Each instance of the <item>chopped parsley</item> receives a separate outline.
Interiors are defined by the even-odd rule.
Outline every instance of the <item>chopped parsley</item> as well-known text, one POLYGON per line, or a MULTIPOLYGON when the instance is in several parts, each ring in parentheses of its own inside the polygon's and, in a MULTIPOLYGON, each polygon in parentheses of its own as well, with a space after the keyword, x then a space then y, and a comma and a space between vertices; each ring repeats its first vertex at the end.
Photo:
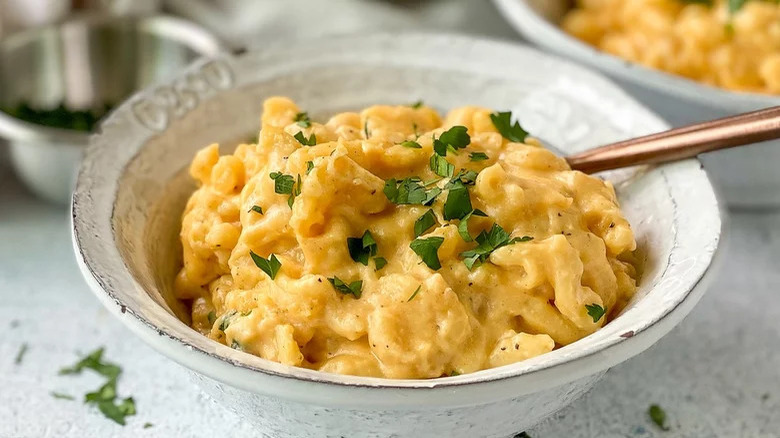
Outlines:
POLYGON ((369 258, 376 255, 378 249, 377 244, 370 231, 366 230, 362 236, 357 238, 353 237, 347 238, 347 245, 350 256, 353 260, 366 266, 368 265, 369 258))
POLYGON ((374 260, 375 266, 375 270, 378 271, 384 268, 388 262, 385 258, 381 257, 376 257, 372 260, 374 260))
POLYGON ((417 295, 420 291, 422 286, 420 284, 407 300, 406 302, 409 302, 413 300, 417 295))
POLYGON ((294 122, 299 126, 303 128, 308 128, 311 126, 311 122, 307 112, 300 112, 302 113, 297 113, 294 119, 294 122))
POLYGON ((72 401, 76 398, 71 395, 54 391, 53 391, 49 393, 53 398, 58 399, 68 400, 72 401))
POLYGON ((498 112, 490 115, 491 120, 494 126, 503 137, 513 142, 524 142, 529 133, 523 129, 516 120, 513 125, 511 122, 512 112, 498 112))
POLYGON ((443 216, 445 220, 462 219, 470 212, 473 210, 467 186, 459 179, 449 183, 449 191, 443 209, 443 216))
POLYGON ((458 180, 465 185, 474 185, 476 181, 478 175, 476 171, 471 170, 461 169, 458 174, 457 174, 445 185, 445 189, 450 189, 458 180))
POLYGON ((455 149, 455 150, 464 148, 470 144, 470 137, 465 126, 454 126, 441 134, 438 140, 447 146, 455 149))
POLYGON ((526 242, 532 240, 532 237, 526 236, 513 238, 501 227, 498 224, 494 223, 490 230, 481 232, 475 239, 478 245, 477 247, 471 250, 461 253, 461 256, 464 257, 464 263, 470 271, 486 261, 492 252, 504 246, 519 242, 526 242))
POLYGON ((421 149, 422 147, 419 143, 415 141, 408 140, 401 143, 399 144, 402 146, 408 148, 417 149, 421 149))
POLYGON ((482 152, 473 152, 469 155, 470 161, 471 161, 475 162, 488 160, 489 159, 488 155, 482 152))
POLYGON ((237 340, 233 339, 231 343, 231 348, 234 349, 241 351, 243 351, 243 347, 241 345, 237 340))
POLYGON ((316 136, 313 132, 311 135, 308 139, 305 137, 302 131, 298 131, 294 136, 295 139, 300 143, 305 146, 313 146, 317 144, 317 141, 316 136))
POLYGON ((458 232, 461 237, 465 242, 470 242, 474 240, 469 233, 468 228, 468 222, 471 216, 476 216, 487 217, 487 214, 482 211, 478 209, 475 209, 470 212, 460 220, 458 227, 458 232))
POLYGON ((665 431, 669 430, 669 428, 666 424, 666 413, 658 404, 654 404, 649 407, 648 412, 649 417, 659 428, 665 431))
POLYGON ((588 305, 585 305, 588 315, 592 318, 594 323, 598 322, 605 314, 607 309, 602 307, 597 304, 592 304, 588 305))
POLYGON ((281 264, 277 257, 272 253, 267 260, 250 250, 250 255, 255 265, 262 270, 273 280, 276 276, 281 267, 281 264))
POLYGON ((421 100, 419 100, 409 105, 407 105, 414 109, 418 109, 422 107, 424 104, 425 103, 421 100))
POLYGON ((432 204, 435 198, 441 193, 441 189, 437 187, 428 190, 421 184, 419 178, 406 178, 400 181, 393 178, 386 181, 383 192, 389 201, 397 205, 410 204, 428 205, 432 204))
POLYGON ((421 235, 436 224, 436 218, 433 210, 429 209, 429 210, 417 219, 414 224, 414 234, 415 238, 421 235))
POLYGON ((430 269, 437 270, 441 268, 440 261, 438 255, 438 250, 444 241, 444 237, 435 236, 428 238, 417 238, 410 243, 410 247, 422 260, 430 269))
POLYGON ((429 161, 430 169, 436 174, 442 177, 452 177, 454 172, 454 166, 450 163, 442 156, 436 153, 431 156, 429 161))
POLYGON ((17 365, 21 364, 28 349, 28 345, 27 343, 23 343, 20 347, 15 357, 14 362, 17 365))
POLYGON ((747 1, 748 0, 728 0, 728 5, 729 13, 733 15, 734 14, 742 8, 747 1))
POLYGON ((313 170, 314 166, 314 165, 313 161, 307 161, 306 164, 307 165, 306 174, 307 175, 313 170))
POLYGON ((99 410, 108 418, 121 425, 125 425, 125 418, 136 414, 136 410, 134 401, 132 397, 128 397, 120 401, 117 394, 117 383, 121 370, 117 365, 102 361, 103 348, 99 348, 72 366, 61 369, 59 374, 78 374, 84 369, 91 369, 109 379, 99 388, 95 391, 86 394, 84 399, 85 403, 96 404, 99 410))
POLYGON ((359 280, 352 282, 348 284, 343 281, 336 276, 327 279, 331 283, 335 290, 345 295, 353 295, 357 299, 361 298, 362 292, 362 287, 363 281, 359 280))
POLYGON ((153 427, 153 424, 148 422, 146 422, 145 424, 144 422, 143 428, 146 429, 153 427))
POLYGON ((208 313, 207 318, 210 326, 214 326, 213 325, 216 320, 216 314, 214 310, 213 310, 208 313))
POLYGON ((371 137, 371 133, 368 128, 368 117, 364 123, 364 130, 363 128, 365 138, 368 139, 371 137))
POLYGON ((232 322, 232 318, 238 313, 234 310, 230 310, 232 311, 227 312, 223 315, 219 326, 218 329, 223 332, 229 327, 232 322))
POLYGON ((262 209, 260 206, 256 205, 255 205, 251 207, 251 209, 247 212, 255 212, 262 215, 264 214, 262 209))
POLYGON ((279 172, 273 172, 268 175, 274 182, 274 189, 276 194, 288 194, 288 205, 291 209, 296 196, 300 195, 302 184, 301 176, 297 175, 297 186, 295 178, 291 175, 283 174, 279 172))

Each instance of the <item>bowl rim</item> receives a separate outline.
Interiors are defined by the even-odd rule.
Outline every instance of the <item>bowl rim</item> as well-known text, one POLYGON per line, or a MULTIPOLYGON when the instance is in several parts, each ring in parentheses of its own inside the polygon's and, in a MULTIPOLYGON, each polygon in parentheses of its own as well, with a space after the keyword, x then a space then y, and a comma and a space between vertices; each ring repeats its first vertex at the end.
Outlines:
POLYGON ((780 96, 750 92, 734 91, 706 84, 627 60, 602 51, 568 34, 542 16, 528 4, 528 0, 493 0, 498 9, 511 26, 529 41, 539 46, 547 48, 561 55, 611 75, 667 96, 681 98, 700 105, 713 106, 731 112, 754 110, 780 104, 780 96))
MULTIPOLYGON (((641 352, 670 330, 684 317, 703 294, 721 236, 722 212, 706 173, 695 158, 655 168, 666 179, 674 207, 673 213, 676 225, 688 213, 712 217, 712 225, 701 232, 708 242, 701 255, 676 253, 684 259, 699 258, 702 268, 686 278, 676 291, 676 296, 643 327, 610 339, 599 339, 597 347, 592 346, 584 353, 562 358, 555 363, 544 364, 544 359, 556 351, 523 362, 458 376, 426 380, 413 379, 401 380, 346 376, 281 365, 246 353, 238 352, 214 341, 214 351, 207 351, 188 342, 187 338, 202 336, 169 314, 173 328, 184 327, 183 331, 166 330, 153 323, 140 311, 127 305, 117 295, 118 284, 108 278, 116 275, 102 271, 95 265, 99 257, 109 257, 124 268, 122 275, 135 292, 142 290, 125 266, 114 239, 91 239, 95 224, 112 233, 119 178, 133 157, 122 159, 110 176, 112 186, 101 185, 95 175, 101 167, 99 163, 110 151, 102 144, 111 132, 130 122, 132 104, 152 95, 154 88, 147 88, 123 103, 102 123, 98 133, 92 136, 72 200, 71 211, 73 245, 79 266, 89 286, 101 301, 131 329, 158 351, 191 369, 223 383, 252 392, 316 403, 326 400, 330 405, 395 406, 399 404, 430 403, 446 404, 486 402, 501 397, 512 397, 567 383, 600 372, 641 352), (311 389, 313 384, 328 388, 327 396, 311 389), (425 403, 408 397, 425 392, 425 403), (687 191, 675 187, 672 182, 689 183, 687 191), (684 202, 703 199, 695 210, 684 202), (529 371, 531 363, 543 364, 529 371), (356 401, 354 393, 361 393, 361 398, 356 401)), ((521 45, 481 38, 441 34, 411 33, 403 35, 380 33, 330 37, 319 40, 315 44, 336 49, 349 43, 374 44, 387 49, 400 40, 420 49, 469 49, 469 54, 492 52, 493 56, 517 55, 541 60, 609 92, 611 96, 644 117, 643 121, 657 129, 664 129, 668 125, 604 77, 585 68, 521 45)), ((278 44, 238 56, 224 55, 218 59, 233 65, 250 56, 289 53, 304 42, 278 44)), ((199 60, 181 73, 180 78, 198 69, 209 60, 199 60)), ((595 344, 594 338, 604 329, 577 342, 595 344)), ((674 248, 683 248, 690 238, 681 237, 674 248)), ((145 146, 141 144, 133 147, 135 155, 145 146)))
MULTIPOLYGON (((158 29, 162 26, 169 29, 161 33, 165 38, 179 42, 195 51, 201 56, 214 56, 225 49, 225 45, 211 32, 196 23, 174 16, 163 14, 117 15, 91 11, 75 14, 62 21, 43 26, 26 29, 12 34, 0 40, 0 52, 13 49, 33 42, 45 34, 61 32, 69 27, 76 26, 96 27, 122 23, 134 23, 137 28, 153 27, 158 29)), ((8 141, 63 143, 78 145, 87 145, 90 133, 32 123, 12 116, 0 110, 0 136, 8 141)), ((111 111, 103 117, 108 118, 111 111)))

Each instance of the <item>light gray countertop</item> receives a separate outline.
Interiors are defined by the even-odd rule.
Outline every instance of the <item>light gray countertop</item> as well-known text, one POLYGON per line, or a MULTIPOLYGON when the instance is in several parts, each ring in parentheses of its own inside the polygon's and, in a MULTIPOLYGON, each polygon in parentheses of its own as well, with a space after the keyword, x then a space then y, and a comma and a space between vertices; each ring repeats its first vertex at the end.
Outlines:
MULTIPOLYGON (((152 350, 110 316, 88 290, 77 269, 70 241, 68 211, 36 201, 0 165, 0 438, 33 437, 257 437, 252 427, 208 399, 190 382, 186 370, 152 350), (54 399, 51 390, 81 397, 101 384, 101 379, 89 373, 79 376, 57 376, 58 370, 99 346, 105 346, 107 359, 124 367, 119 384, 120 396, 134 396, 138 411, 123 428, 111 422, 95 409, 77 401, 54 399), (15 364, 15 356, 24 343, 29 346, 20 364, 15 364)), ((585 397, 528 433, 532 438, 641 437, 698 438, 721 437, 760 438, 780 437, 780 228, 780 212, 733 213, 725 259, 711 289, 685 322, 651 349, 608 372, 603 381, 585 397), (672 429, 663 433, 647 419, 647 407, 654 402, 666 408, 672 429)), ((413 15, 413 25, 424 30, 446 29, 504 37, 514 35, 487 1, 456 2, 462 6, 442 6, 443 1, 432 1, 426 12, 397 9, 376 25, 349 16, 343 17, 344 29, 389 28, 413 15)), ((269 20, 277 24, 288 20, 280 16, 269 20)), ((355 1, 338 0, 338 4, 356 5, 355 1)), ((320 31, 309 29, 310 37, 320 31)))

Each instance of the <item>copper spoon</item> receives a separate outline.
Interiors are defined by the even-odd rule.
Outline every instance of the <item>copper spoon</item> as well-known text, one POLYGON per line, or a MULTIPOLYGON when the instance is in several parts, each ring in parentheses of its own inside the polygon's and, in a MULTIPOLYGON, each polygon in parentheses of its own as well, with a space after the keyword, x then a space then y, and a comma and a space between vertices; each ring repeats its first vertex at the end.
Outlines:
POLYGON ((603 146, 566 157, 567 161, 573 169, 586 173, 590 173, 642 164, 652 164, 678 160, 693 157, 701 153, 750 144, 780 138, 780 105, 761 110, 686 126, 654 134, 614 143, 603 146))

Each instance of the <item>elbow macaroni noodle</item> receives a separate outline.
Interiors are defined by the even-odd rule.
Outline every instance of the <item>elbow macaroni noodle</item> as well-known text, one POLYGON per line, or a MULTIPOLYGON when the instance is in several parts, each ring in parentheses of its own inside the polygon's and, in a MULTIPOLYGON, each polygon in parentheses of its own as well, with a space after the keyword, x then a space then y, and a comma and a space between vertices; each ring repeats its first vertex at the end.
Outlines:
POLYGON ((219 155, 218 144, 210 145, 196 154, 189 172, 201 184, 188 201, 182 223, 183 266, 174 283, 177 296, 192 303, 192 327, 219 342, 276 362, 334 373, 393 378, 430 378, 470 372, 524 360, 573 342, 599 329, 610 315, 616 315, 635 291, 636 270, 631 261, 636 244, 629 223, 622 217, 612 184, 576 171, 530 137, 523 143, 506 141, 493 125, 488 110, 466 106, 450 112, 443 121, 431 107, 372 106, 359 113, 341 113, 324 123, 294 123, 299 109, 290 99, 277 97, 266 100, 257 144, 240 144, 232 155, 219 155), (466 148, 445 157, 456 167, 479 172, 474 185, 468 186, 472 205, 488 215, 470 217, 467 228, 473 236, 497 223, 514 237, 529 236, 534 240, 512 243, 494 250, 483 264, 470 270, 459 254, 477 246, 458 235, 458 220, 445 220, 442 211, 447 195, 446 178, 430 185, 444 189, 431 205, 395 205, 383 191, 386 179, 416 176, 425 182, 437 177, 429 168, 433 138, 456 124, 467 128, 472 140, 466 148), (437 252, 442 268, 433 271, 411 248, 415 221, 432 208, 436 223, 420 236, 444 238, 437 252), (359 237, 368 229, 376 242, 377 256, 387 259, 387 265, 378 270, 373 259, 366 266, 351 259, 346 238, 359 237), (276 192, 272 172, 301 176, 300 193, 293 198, 276 192), (263 258, 278 257, 282 267, 273 279, 253 262, 250 251, 263 258), (328 279, 335 275, 347 283, 362 280, 361 296, 338 292, 328 279), (316 146, 305 146, 293 137, 300 131, 316 138, 316 146), (587 307, 595 305, 608 311, 595 322, 587 307), (473 161, 468 157, 475 152, 487 154, 487 160, 473 161), (399 143, 415 139, 421 147, 412 149, 399 143))
POLYGON ((703 2, 675 0, 577 0, 577 7, 567 14, 562 23, 563 30, 604 51, 628 60, 705 83, 733 90, 772 94, 780 94, 780 3, 775 0, 758 0, 748 1, 732 14, 725 0, 713 0, 711 7, 703 2))

